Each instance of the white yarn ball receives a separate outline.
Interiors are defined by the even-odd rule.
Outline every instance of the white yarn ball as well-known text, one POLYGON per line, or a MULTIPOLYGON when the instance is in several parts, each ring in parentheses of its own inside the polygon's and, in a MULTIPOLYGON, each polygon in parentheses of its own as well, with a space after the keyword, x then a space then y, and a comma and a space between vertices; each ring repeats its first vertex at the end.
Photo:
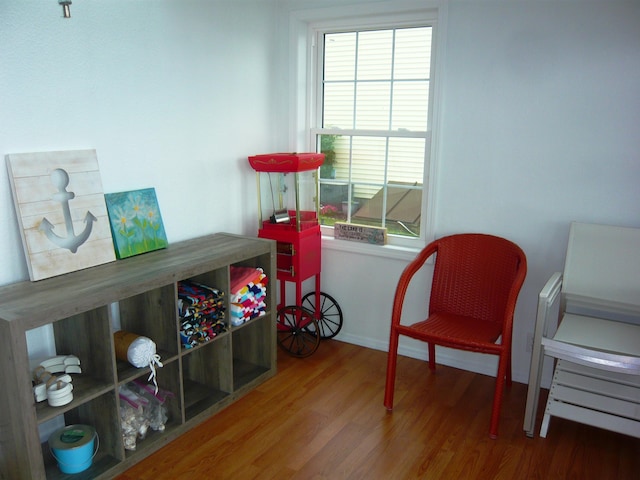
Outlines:
POLYGON ((130 343, 127 353, 128 361, 134 366, 140 368, 148 366, 156 353, 156 344, 149 337, 140 336, 130 343))
POLYGON ((156 377, 156 367, 162 367, 163 365, 160 360, 160 356, 156 352, 156 344, 149 337, 140 336, 131 342, 127 352, 128 361, 134 366, 140 368, 149 366, 151 372, 148 379, 153 381, 155 387, 155 391, 157 394, 158 389, 156 377))

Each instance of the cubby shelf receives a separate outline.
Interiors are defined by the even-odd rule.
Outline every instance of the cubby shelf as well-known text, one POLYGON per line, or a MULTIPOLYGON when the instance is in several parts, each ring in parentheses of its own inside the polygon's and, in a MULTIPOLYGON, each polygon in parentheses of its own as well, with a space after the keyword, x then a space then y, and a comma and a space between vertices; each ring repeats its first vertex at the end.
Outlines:
POLYGON ((270 240, 221 233, 175 243, 165 249, 36 282, 22 282, 0 287, 0 376, 3 380, 0 401, 0 479, 63 479, 69 476, 60 472, 46 442, 41 443, 39 426, 62 415, 65 425, 86 424, 96 427, 100 446, 90 469, 72 476, 78 479, 107 479, 115 476, 236 400, 276 373, 275 302, 271 300, 273 292, 268 291, 266 314, 235 327, 194 348, 184 349, 180 343, 177 301, 177 281, 191 280, 229 292, 231 266, 261 267, 270 279, 276 276, 276 243, 270 240), (114 325, 118 321, 123 330, 153 338, 164 367, 157 369, 158 386, 175 394, 166 402, 169 418, 163 432, 151 432, 137 444, 135 451, 125 450, 120 427, 118 387, 137 378, 147 380, 149 368, 136 368, 116 358, 113 339, 114 325), (30 330, 51 325, 57 354, 74 354, 80 359, 83 373, 73 375, 74 401, 62 407, 50 407, 45 401, 35 404, 29 367, 31 361, 27 337, 30 330))

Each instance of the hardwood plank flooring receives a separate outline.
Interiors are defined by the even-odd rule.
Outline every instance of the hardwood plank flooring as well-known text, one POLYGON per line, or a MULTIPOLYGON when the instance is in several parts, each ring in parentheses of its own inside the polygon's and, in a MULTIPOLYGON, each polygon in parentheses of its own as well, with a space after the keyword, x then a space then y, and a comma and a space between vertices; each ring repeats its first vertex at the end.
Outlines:
MULTIPOLYGON (((394 411, 389 414, 383 406, 386 353, 336 341, 324 341, 311 357, 299 360, 279 351, 277 375, 238 401, 119 476, 117 480, 205 479, 316 480, 329 479, 524 479, 636 480, 640 477, 640 439, 634 438, 556 418, 552 419, 547 438, 527 438, 522 429, 527 385, 516 383, 505 389, 498 440, 490 440, 488 433, 494 378, 439 365, 434 373, 430 373, 426 362, 399 356, 394 411)), ((547 395, 541 395, 538 429, 547 395)))

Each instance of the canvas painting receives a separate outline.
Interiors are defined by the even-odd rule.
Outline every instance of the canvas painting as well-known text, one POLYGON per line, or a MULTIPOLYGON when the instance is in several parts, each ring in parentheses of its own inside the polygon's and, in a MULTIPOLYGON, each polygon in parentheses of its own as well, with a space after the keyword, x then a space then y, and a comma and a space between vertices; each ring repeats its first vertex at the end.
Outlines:
POLYGON ((65 151, 10 154, 6 155, 7 164, 13 197, 29 272, 30 280, 35 281, 114 261, 115 257, 97 158, 96 150, 65 151))
POLYGON ((124 258, 168 247, 168 242, 164 228, 154 187, 140 190, 105 194, 105 196, 116 254, 117 258, 124 258))

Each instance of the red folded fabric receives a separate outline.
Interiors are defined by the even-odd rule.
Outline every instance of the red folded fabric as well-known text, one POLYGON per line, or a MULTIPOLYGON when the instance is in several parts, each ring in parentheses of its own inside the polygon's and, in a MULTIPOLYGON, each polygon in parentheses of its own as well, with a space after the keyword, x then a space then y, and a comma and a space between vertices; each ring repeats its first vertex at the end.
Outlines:
POLYGON ((234 294, 244 287, 251 283, 258 284, 264 277, 264 273, 261 268, 232 266, 230 269, 230 273, 231 293, 234 294))

